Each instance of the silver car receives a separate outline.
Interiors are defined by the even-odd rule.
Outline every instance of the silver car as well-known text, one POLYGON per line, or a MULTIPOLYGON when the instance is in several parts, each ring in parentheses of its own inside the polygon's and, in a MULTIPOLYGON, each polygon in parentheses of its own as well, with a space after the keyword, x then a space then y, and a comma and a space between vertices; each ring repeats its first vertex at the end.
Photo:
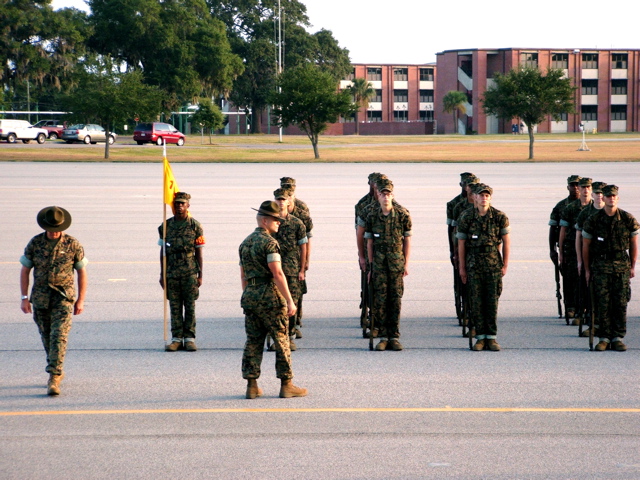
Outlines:
MULTIPOLYGON (((106 142, 106 131, 102 126, 94 124, 76 124, 64 129, 61 139, 69 143, 78 142, 82 142, 86 144, 95 144, 98 142, 106 142)), ((117 138, 117 134, 109 131, 109 144, 113 144, 117 138)))

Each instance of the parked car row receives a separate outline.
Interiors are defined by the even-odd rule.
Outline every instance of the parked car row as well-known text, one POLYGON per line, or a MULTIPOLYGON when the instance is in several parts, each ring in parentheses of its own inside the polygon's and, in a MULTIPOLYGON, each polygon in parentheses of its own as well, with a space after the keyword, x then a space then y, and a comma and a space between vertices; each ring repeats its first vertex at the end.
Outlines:
MULTIPOLYGON (((107 133, 102 126, 95 124, 78 124, 67 126, 56 119, 42 120, 35 125, 23 120, 0 119, 0 139, 13 143, 20 139, 25 143, 35 140, 42 145, 48 138, 52 140, 61 139, 68 143, 81 142, 85 144, 94 144, 107 141, 112 144, 117 140, 117 133, 110 132, 107 140, 107 133)), ((139 123, 134 130, 133 138, 139 146, 149 142, 159 145, 168 144, 184 145, 186 136, 170 124, 162 122, 139 123)))

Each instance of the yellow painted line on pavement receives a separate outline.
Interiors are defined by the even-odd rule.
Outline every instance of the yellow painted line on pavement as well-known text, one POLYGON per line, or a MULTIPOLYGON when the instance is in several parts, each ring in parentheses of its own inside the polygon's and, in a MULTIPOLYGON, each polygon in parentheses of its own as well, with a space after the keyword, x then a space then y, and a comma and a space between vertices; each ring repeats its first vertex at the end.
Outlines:
POLYGON ((194 414, 221 413, 444 413, 577 413, 625 413, 640 414, 640 408, 601 408, 579 407, 543 408, 529 407, 484 407, 472 408, 464 407, 460 408, 448 407, 418 407, 398 408, 373 407, 369 408, 221 408, 199 409, 133 409, 111 410, 64 410, 42 411, 16 411, 0 412, 0 417, 17 416, 83 415, 117 415, 140 414, 179 414, 190 413, 194 414))

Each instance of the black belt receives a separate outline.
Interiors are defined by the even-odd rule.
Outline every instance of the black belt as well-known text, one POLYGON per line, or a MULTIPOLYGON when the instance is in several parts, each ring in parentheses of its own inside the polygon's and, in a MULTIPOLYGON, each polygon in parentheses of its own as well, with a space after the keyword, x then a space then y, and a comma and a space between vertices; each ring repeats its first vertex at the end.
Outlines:
POLYGON ((497 246, 493 245, 485 245, 481 246, 472 246, 468 247, 468 251, 471 253, 491 253, 495 251, 497 251, 497 246))
POLYGON ((248 279, 247 280, 247 285, 249 286, 253 286, 266 284, 271 282, 273 278, 274 277, 253 277, 248 279))

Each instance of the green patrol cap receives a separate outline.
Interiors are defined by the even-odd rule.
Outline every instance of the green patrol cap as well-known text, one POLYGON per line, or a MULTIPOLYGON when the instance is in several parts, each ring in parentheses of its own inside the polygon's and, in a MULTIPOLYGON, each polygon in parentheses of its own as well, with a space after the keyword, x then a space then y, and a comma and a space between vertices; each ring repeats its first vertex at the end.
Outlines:
POLYGON ((592 183, 592 192, 595 193, 603 193, 603 186, 604 188, 607 184, 604 182, 598 182, 598 181, 592 183))
POLYGON ((572 175, 567 178, 567 184, 577 183, 580 181, 581 177, 578 175, 572 175))
POLYGON ((580 187, 584 187, 591 186, 592 184, 592 179, 587 177, 582 177, 579 181, 579 185, 580 187))
POLYGON ((618 194, 618 186, 614 185, 605 185, 607 186, 603 187, 602 192, 604 196, 617 196, 618 194))
POLYGON ((189 193, 183 192, 177 192, 174 197, 173 203, 188 203, 191 197, 189 193))
POLYGON ((280 183, 281 187, 290 187, 294 189, 295 189, 296 183, 295 179, 290 177, 284 177, 280 178, 280 183))
POLYGON ((472 173, 468 172, 465 172, 461 174, 461 179, 460 186, 464 186, 469 184, 472 183, 477 183, 480 179, 472 173), (475 179, 475 182, 471 180, 475 179))
POLYGON ((386 178, 382 179, 380 179, 377 183, 377 188, 379 192, 385 191, 393 192, 393 188, 394 188, 392 181, 386 178))
POLYGON ((479 178, 474 175, 470 175, 472 176, 467 177, 464 183, 467 185, 472 185, 480 183, 480 182, 479 178))
POLYGON ((369 184, 373 183, 377 183, 380 179, 384 178, 388 178, 383 174, 378 172, 374 172, 370 174, 369 173, 368 180, 369 184))
POLYGON ((291 195, 291 189, 279 188, 273 192, 275 200, 282 199, 288 199, 291 195))
POLYGON ((491 187, 483 183, 477 183, 472 187, 473 189, 473 193, 478 194, 479 194, 486 191, 487 192, 491 195, 493 194, 493 191, 491 187))

